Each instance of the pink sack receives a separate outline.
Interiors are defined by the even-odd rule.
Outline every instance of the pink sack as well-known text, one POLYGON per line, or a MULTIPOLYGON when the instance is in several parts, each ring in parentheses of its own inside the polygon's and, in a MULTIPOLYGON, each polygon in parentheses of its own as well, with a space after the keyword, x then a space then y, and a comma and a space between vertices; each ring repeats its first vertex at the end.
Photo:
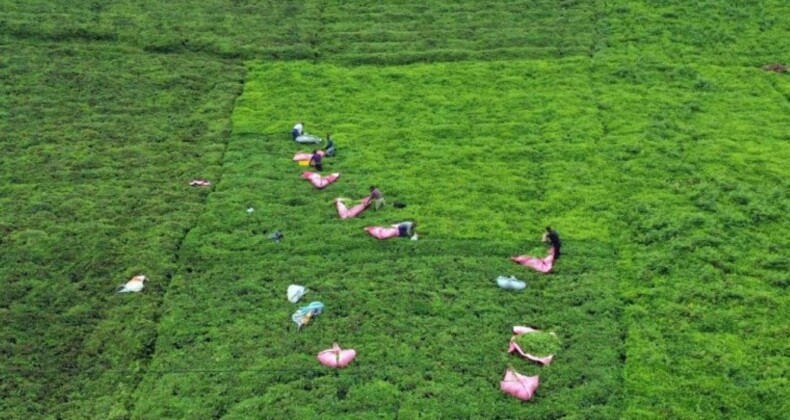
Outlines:
POLYGON ((336 199, 336 205, 338 213, 341 219, 351 218, 355 217, 364 211, 371 203, 371 197, 366 197, 365 199, 361 200, 360 204, 348 209, 341 199, 336 199))
MULTIPOLYGON (((313 154, 311 153, 297 152, 294 157, 292 161, 308 161, 312 159, 313 154)), ((324 155, 325 157, 325 152, 321 150, 320 149, 317 153, 323 157, 324 155)))
POLYGON ((318 353, 317 358, 322 365, 334 368, 343 368, 350 364, 356 358, 356 351, 353 349, 342 350, 337 343, 334 343, 332 348, 324 350, 318 353))
MULTIPOLYGON (((540 357, 524 352, 520 347, 513 337, 510 342, 510 346, 508 350, 509 353, 517 353, 523 357, 527 359, 543 365, 547 365, 551 363, 553 359, 554 355, 550 355, 545 357, 540 357)), ((529 327, 521 326, 513 326, 513 333, 516 335, 520 335, 528 333, 535 333, 540 331, 536 330, 529 327)))
POLYGON ((340 175, 339 173, 334 173, 326 177, 322 177, 319 173, 309 172, 304 172, 301 177, 311 182, 316 188, 321 189, 336 181, 340 175))
POLYGON ((505 373, 503 380, 500 383, 501 390, 506 393, 524 401, 527 401, 531 399, 539 385, 539 376, 530 377, 519 374, 509 367, 505 373))
POLYGON ((513 257, 510 259, 519 264, 530 267, 540 272, 546 273, 552 270, 554 259, 554 248, 550 248, 548 256, 542 259, 537 258, 528 256, 521 256, 513 257))
POLYGON ((364 228, 370 235, 380 240, 387 239, 399 236, 399 229, 396 227, 380 227, 377 226, 373 227, 368 227, 364 228))

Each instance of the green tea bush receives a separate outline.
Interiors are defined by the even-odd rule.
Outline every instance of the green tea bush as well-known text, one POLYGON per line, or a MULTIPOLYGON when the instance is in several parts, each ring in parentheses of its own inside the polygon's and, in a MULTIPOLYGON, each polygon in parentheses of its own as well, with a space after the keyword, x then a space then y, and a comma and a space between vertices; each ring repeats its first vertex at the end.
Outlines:
POLYGON ((25 44, 3 54, 2 76, 7 82, 2 97, 9 116, 1 125, 9 137, 5 147, 2 191, 4 239, 9 251, 3 253, 4 303, 4 341, 9 343, 1 412, 9 418, 50 415, 70 416, 91 413, 127 412, 130 395, 153 352, 162 295, 175 268, 174 254, 206 196, 185 186, 191 178, 202 176, 202 166, 217 166, 218 158, 204 160, 199 158, 216 128, 195 124, 201 119, 212 120, 228 110, 235 92, 211 92, 213 75, 184 84, 162 83, 161 75, 184 74, 225 74, 237 82, 241 68, 222 62, 195 64, 187 60, 146 56, 121 48, 107 48, 65 43, 55 46, 25 44), (113 295, 115 286, 142 272, 151 279, 145 294, 135 299, 113 295), (192 117, 194 101, 225 103, 199 118, 192 117), (118 65, 133 71, 116 77, 118 65), (193 145, 181 141, 185 134, 193 137, 193 145), (28 95, 17 95, 18 88, 30 90, 28 95))
POLYGON ((523 351, 541 357, 552 355, 558 352, 560 348, 560 340, 555 335, 544 332, 532 332, 534 333, 523 334, 515 337, 515 340, 519 345, 523 351))
MULTIPOLYGON (((337 341, 360 352, 357 361, 341 374, 355 385, 330 395, 326 403, 311 406, 311 412, 339 415, 364 412, 391 415, 397 411, 455 416, 478 415, 492 410, 501 414, 514 409, 496 388, 506 365, 520 361, 505 354, 512 325, 523 323, 563 330, 569 362, 545 373, 546 387, 565 395, 545 393, 546 403, 539 408, 523 407, 540 416, 564 411, 561 401, 574 401, 577 410, 616 413, 616 404, 602 411, 601 406, 619 398, 618 370, 591 372, 582 380, 590 386, 567 386, 581 375, 572 371, 584 365, 617 366, 619 358, 618 303, 613 294, 617 287, 604 287, 600 293, 570 295, 567 282, 530 280, 533 291, 526 295, 504 294, 493 285, 496 276, 505 272, 531 276, 506 258, 523 251, 546 252, 534 239, 524 244, 520 226, 530 222, 507 220, 487 202, 489 196, 516 210, 515 218, 533 219, 542 211, 517 199, 524 174, 517 165, 499 163, 514 161, 513 141, 501 143, 476 139, 499 124, 485 123, 499 114, 479 115, 497 95, 480 95, 466 106, 434 87, 447 85, 459 98, 472 97, 471 93, 502 88, 495 81, 462 76, 487 72, 480 64, 437 69, 425 65, 390 71, 383 77, 369 67, 350 72, 334 67, 254 65, 234 119, 234 138, 225 154, 227 173, 209 201, 206 216, 183 242, 182 261, 193 269, 187 278, 176 277, 169 293, 173 305, 160 325, 167 330, 157 344, 157 366, 176 368, 185 348, 191 349, 191 365, 224 366, 235 371, 245 365, 262 368, 261 378, 245 383, 251 393, 267 393, 272 382, 287 385, 291 398, 276 402, 289 413, 303 400, 328 397, 318 388, 305 395, 303 377, 316 368, 313 354, 337 341), (299 117, 296 111, 323 116, 306 126, 333 132, 342 153, 326 165, 342 173, 340 181, 319 192, 297 177, 301 169, 289 160, 298 147, 289 140, 287 129, 299 117), (338 220, 332 201, 334 196, 363 197, 369 184, 381 185, 390 200, 401 199, 409 203, 405 210, 368 211, 360 219, 338 220), (283 293, 289 283, 306 284, 311 289, 304 301, 321 300, 327 305, 325 313, 297 334, 289 316, 297 306, 285 303, 283 293), (367 224, 388 224, 410 216, 421 220, 421 240, 376 242, 361 230, 367 224), (414 125, 427 118, 445 130, 394 127, 395 136, 373 119, 394 107, 414 115, 414 125), (346 111, 322 110, 320 96, 336 86, 344 88, 346 111), (211 329, 232 308, 250 308, 233 314, 235 329, 211 329), (412 96, 384 88, 390 78, 412 86, 412 96), (288 86, 299 85, 314 98, 305 103, 295 100, 288 86), (277 245, 265 239, 262 232, 283 230, 285 241, 277 245), (214 343, 231 343, 237 357, 223 357, 214 343), (436 160, 435 165, 410 168, 412 156, 436 160), (187 331, 205 331, 207 340, 198 344, 187 331), (384 391, 396 394, 400 408, 387 402, 384 391), (455 408, 449 401, 460 399, 477 402, 455 408), (345 115, 337 126, 319 121, 345 115), (432 378, 414 376, 417 366, 432 378), (461 80, 479 80, 474 86, 459 84, 461 80), (567 318, 587 321, 568 325, 567 318), (468 113, 470 118, 456 118, 458 112, 468 113), (196 305, 214 309, 195 312, 196 305), (362 111, 378 107, 377 114, 362 111), (386 159, 403 153, 401 160, 386 159), (465 193, 456 187, 463 180, 465 193)), ((594 241, 567 251, 582 256, 566 267, 564 276, 580 284, 608 283, 615 278, 593 275, 610 259, 611 246, 594 241)), ((193 402, 200 412, 237 411, 232 398, 202 398, 193 402)), ((501 68, 515 98, 518 73, 538 74, 531 65, 501 68)), ((137 415, 166 412, 174 407, 156 398, 138 408, 137 415)), ((151 395, 159 392, 160 375, 154 367, 139 392, 151 395)), ((190 394, 208 395, 224 381, 192 383, 190 394)), ((561 173, 561 161, 541 172, 527 165, 524 169, 546 179, 561 173)), ((601 223, 579 224, 579 237, 594 238, 601 223)), ((546 122, 543 129, 554 134, 568 123, 546 122)), ((542 205, 575 215, 577 206, 542 205)), ((513 121, 505 128, 515 134, 525 124, 513 121)), ((566 91, 554 93, 544 88, 539 94, 575 97, 566 91)), ((577 69, 563 82, 572 90, 577 69)), ((534 365, 522 369, 535 375, 534 365)), ((537 240, 543 227, 533 229, 537 240)))

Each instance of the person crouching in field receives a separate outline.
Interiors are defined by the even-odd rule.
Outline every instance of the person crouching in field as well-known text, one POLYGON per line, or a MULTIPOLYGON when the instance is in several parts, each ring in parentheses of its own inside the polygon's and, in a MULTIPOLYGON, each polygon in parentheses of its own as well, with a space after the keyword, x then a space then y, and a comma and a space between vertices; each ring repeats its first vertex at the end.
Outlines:
POLYGON ((327 133, 327 143, 325 149, 326 156, 330 157, 334 157, 336 153, 335 145, 331 137, 331 134, 327 133))
POLYGON ((318 171, 322 171, 323 169, 322 160, 324 153, 325 152, 321 151, 317 150, 314 150, 311 158, 309 164, 314 167, 318 171))
POLYGON ((416 241, 417 237, 416 230, 417 221, 405 221, 395 225, 398 229, 398 236, 403 237, 409 237, 416 241))
POLYGON ((292 132, 292 136, 294 141, 300 136, 302 136, 304 132, 304 124, 303 122, 299 122, 293 127, 292 132))
POLYGON ((560 252, 561 242, 558 233, 550 227, 546 227, 546 231, 543 235, 542 242, 549 242, 553 251, 554 259, 554 263, 559 259, 561 254, 560 252))
POLYGON ((374 201, 374 209, 378 211, 382 207, 385 205, 385 200, 381 191, 375 186, 370 186, 370 199, 374 201))

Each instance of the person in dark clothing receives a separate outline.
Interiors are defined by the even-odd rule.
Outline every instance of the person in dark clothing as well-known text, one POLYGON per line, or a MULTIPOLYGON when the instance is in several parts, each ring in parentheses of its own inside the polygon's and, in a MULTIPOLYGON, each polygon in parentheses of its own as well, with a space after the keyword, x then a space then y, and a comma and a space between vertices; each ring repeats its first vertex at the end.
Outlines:
POLYGON ((561 241, 557 232, 550 227, 546 227, 546 231, 543 236, 542 241, 545 242, 549 242, 554 250, 554 261, 556 262, 560 257, 561 241))
POLYGON ((311 159, 309 163, 310 165, 314 166, 317 171, 321 171, 323 170, 322 161, 323 154, 318 151, 319 150, 314 150, 311 159))
POLYGON ((334 157, 336 153, 335 145, 332 139, 330 134, 327 134, 327 143, 325 148, 326 156, 330 157, 334 157))
POLYGON ((411 237, 412 239, 416 239, 416 225, 417 225, 416 221, 407 221, 396 224, 397 229, 398 228, 400 237, 411 237))

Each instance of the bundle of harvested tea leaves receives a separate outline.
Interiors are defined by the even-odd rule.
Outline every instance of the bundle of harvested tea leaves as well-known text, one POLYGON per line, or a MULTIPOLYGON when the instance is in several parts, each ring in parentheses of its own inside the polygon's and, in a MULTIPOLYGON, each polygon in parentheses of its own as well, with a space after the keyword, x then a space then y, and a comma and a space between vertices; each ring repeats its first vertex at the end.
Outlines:
POLYGON ((522 334, 514 337, 515 341, 524 352, 540 357, 543 357, 555 354, 561 347, 561 343, 559 339, 555 334, 539 331, 522 334))

